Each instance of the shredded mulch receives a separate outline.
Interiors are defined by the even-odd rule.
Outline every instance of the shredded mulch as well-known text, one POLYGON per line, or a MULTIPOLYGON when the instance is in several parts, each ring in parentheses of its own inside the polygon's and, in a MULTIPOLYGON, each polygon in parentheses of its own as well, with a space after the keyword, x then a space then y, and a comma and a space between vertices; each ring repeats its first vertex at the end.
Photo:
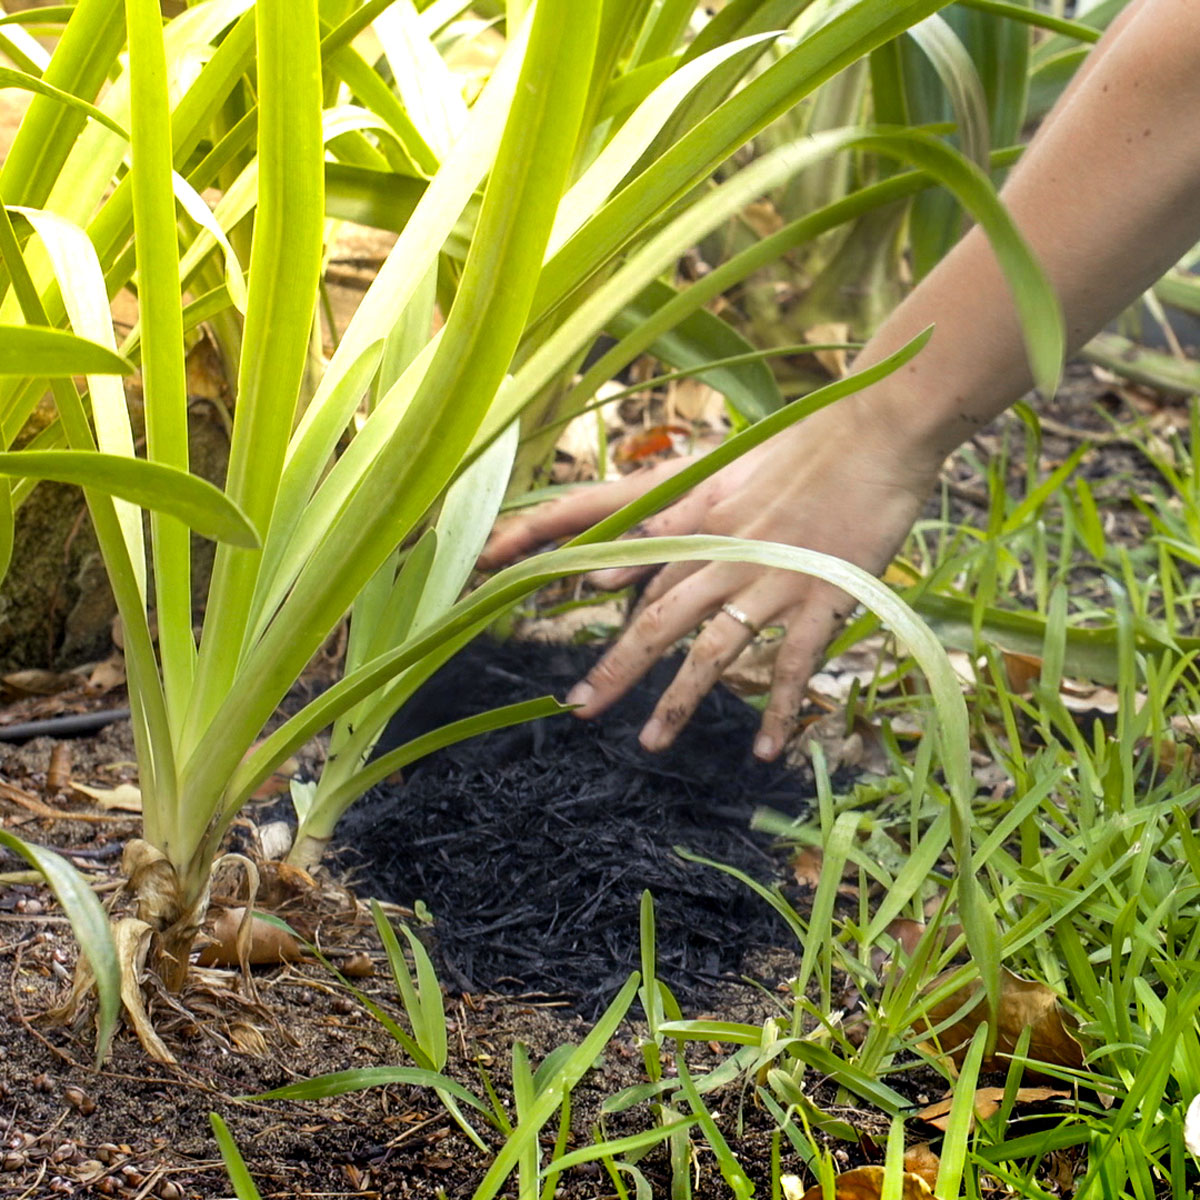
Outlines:
MULTIPOLYGON (((678 845, 769 882, 780 874, 767 837, 748 828, 756 805, 797 815, 806 809, 812 782, 791 769, 759 763, 748 755, 758 714, 724 688, 709 696, 674 748, 660 756, 642 752, 636 734, 679 660, 657 666, 633 694, 593 723, 562 716, 482 736, 431 755, 410 769, 403 785, 380 788, 349 812, 338 831, 356 891, 410 906, 421 900, 434 916, 433 944, 444 984, 469 992, 488 990, 561 998, 586 1017, 594 1018, 639 962, 639 904, 646 888, 655 899, 659 975, 688 1006, 703 1005, 719 982, 737 977, 743 954, 751 948, 788 944, 789 934, 773 911, 743 883, 718 870, 685 861, 674 849, 678 845)), ((597 657, 593 648, 476 642, 425 685, 389 728, 385 749, 446 722, 541 694, 563 695, 597 657)))

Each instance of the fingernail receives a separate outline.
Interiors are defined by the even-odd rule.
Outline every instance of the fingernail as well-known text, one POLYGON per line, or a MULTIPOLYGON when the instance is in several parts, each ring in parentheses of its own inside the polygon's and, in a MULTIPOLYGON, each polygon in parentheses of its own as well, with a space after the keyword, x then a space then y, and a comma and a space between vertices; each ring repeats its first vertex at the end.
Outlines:
POLYGON ((766 733, 760 733, 755 740, 753 747, 753 752, 756 757, 764 761, 769 761, 774 758, 776 751, 776 744, 774 739, 766 733))
POLYGON ((604 589, 612 589, 618 586, 624 572, 624 568, 607 568, 591 572, 586 576, 587 580, 592 586, 604 589))
POLYGON ((651 718, 644 727, 639 738, 641 744, 646 750, 653 751, 658 750, 661 746, 664 731, 662 722, 657 718, 651 718))
POLYGON ((572 687, 565 698, 565 704, 583 707, 589 706, 595 700, 595 689, 585 681, 581 681, 572 687))

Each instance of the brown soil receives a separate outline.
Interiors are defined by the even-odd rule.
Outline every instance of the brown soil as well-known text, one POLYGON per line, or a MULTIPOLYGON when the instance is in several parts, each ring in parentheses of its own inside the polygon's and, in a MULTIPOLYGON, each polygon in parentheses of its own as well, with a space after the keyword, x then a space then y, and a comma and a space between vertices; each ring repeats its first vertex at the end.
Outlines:
MULTIPOLYGON (((488 1165, 428 1090, 395 1086, 309 1103, 247 1101, 243 1097, 323 1072, 356 1066, 411 1065, 383 1029, 323 966, 307 962, 257 973, 258 1003, 245 996, 235 972, 200 977, 176 1008, 157 1000, 158 1020, 181 1066, 152 1065, 127 1031, 120 1034, 102 1071, 91 1069, 91 1030, 54 1027, 37 1018, 64 993, 76 955, 69 929, 44 888, 7 877, 0 890, 0 1196, 39 1198, 60 1195, 215 1199, 232 1194, 207 1118, 211 1111, 224 1116, 264 1197, 324 1196, 470 1197, 488 1165)), ((534 1064, 558 1044, 580 1041, 589 1025, 539 998, 470 994, 446 999, 452 1037, 447 1072, 477 1094, 485 1092, 485 1077, 507 1099, 507 1063, 517 1040, 529 1046, 534 1064)), ((53 743, 46 739, 0 753, 0 778, 64 814, 49 820, 0 789, 0 817, 5 827, 34 842, 61 847, 109 894, 115 882, 115 848, 137 829, 131 817, 80 820, 97 811, 81 798, 50 793, 44 779, 53 743)), ((1085 460, 1084 468, 1107 503, 1112 538, 1135 548, 1144 536, 1143 519, 1125 499, 1131 487, 1149 487, 1157 474, 1137 449, 1122 441, 1106 441, 1085 460)), ((645 1080, 636 1026, 627 1022, 574 1096, 572 1146, 590 1141, 604 1097, 645 1080)), ((1043 443, 1042 466, 1065 458, 1082 434, 1110 432, 1093 407, 1098 400, 1126 413, 1139 404, 1139 392, 1109 390, 1078 373, 1047 411, 1060 429, 1043 443)), ((761 1194, 768 1194, 772 1123, 743 1083, 709 1097, 722 1129, 761 1194)), ((327 914, 317 933, 337 962, 356 950, 369 953, 376 971, 356 985, 403 1023, 379 944, 362 911, 344 904, 327 914)), ((709 1016, 755 1022, 782 1012, 780 987, 796 963, 783 948, 744 965, 764 986, 728 986, 714 998, 709 1016)), ((131 771, 127 731, 116 725, 90 740, 74 742, 74 778, 111 787, 131 771)), ((860 1131, 860 1145, 836 1150, 845 1166, 881 1161, 886 1125, 876 1114, 835 1110, 860 1131)), ((558 1196, 577 1200, 616 1194, 600 1168, 584 1166, 565 1175, 558 1196)), ((950 469, 954 502, 973 523, 982 518, 973 494, 983 483, 961 457, 950 469)), ((697 1197, 729 1195, 709 1151, 699 1150, 697 1197)), ((659 1148, 641 1162, 656 1196, 670 1194, 667 1155, 659 1148)), ((647 1128, 653 1119, 645 1105, 604 1124, 609 1137, 647 1128)), ((914 1074, 891 1079, 921 1104, 941 1089, 933 1076, 914 1074)), ((1187 428, 1179 406, 1161 405, 1144 419, 1187 428)), ((704 1070, 718 1059, 701 1045, 689 1050, 689 1066, 704 1070)), ((1003 424, 980 433, 979 451, 994 451, 1003 424)), ((784 1169, 804 1174, 785 1141, 784 1169)), ((1013 456, 1015 484, 1022 469, 1018 434, 1013 456)), ((479 1121, 477 1129, 495 1147, 500 1136, 479 1121)), ((0 871, 15 872, 22 864, 0 856, 0 871)))

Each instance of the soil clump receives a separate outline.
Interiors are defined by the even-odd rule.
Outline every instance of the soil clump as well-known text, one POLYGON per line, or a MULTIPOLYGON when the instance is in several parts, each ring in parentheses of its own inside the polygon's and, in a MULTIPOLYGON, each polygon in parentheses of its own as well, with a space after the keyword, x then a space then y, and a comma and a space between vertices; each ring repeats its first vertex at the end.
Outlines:
MULTIPOLYGON (((658 664, 630 696, 592 723, 561 716, 488 734, 429 755, 408 771, 402 784, 381 787, 348 813, 337 834, 348 846, 341 859, 358 891, 409 906, 422 901, 434 917, 433 942, 445 983, 464 991, 493 990, 566 1000, 582 1016, 593 1020, 639 962, 639 907, 644 889, 654 896, 660 977, 689 1005, 711 1001, 713 986, 736 976, 748 948, 783 945, 790 939, 782 920, 742 882, 719 870, 683 859, 676 846, 730 865, 765 883, 779 876, 768 837, 748 828, 755 807, 767 806, 795 816, 806 809, 812 781, 791 768, 759 763, 748 755, 758 718, 753 708, 720 687, 711 693, 670 751, 652 756, 638 747, 637 733, 680 661, 658 664)), ((598 658, 595 648, 480 641, 467 648, 422 688, 389 727, 384 745, 396 746, 450 721, 548 693, 562 696, 598 658)))

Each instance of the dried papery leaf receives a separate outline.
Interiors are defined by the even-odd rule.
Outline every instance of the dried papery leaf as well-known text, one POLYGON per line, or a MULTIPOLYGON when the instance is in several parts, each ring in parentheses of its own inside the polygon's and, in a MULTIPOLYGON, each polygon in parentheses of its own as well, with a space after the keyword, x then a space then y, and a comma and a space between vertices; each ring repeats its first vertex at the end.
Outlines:
MULTIPOLYGON (((804 340, 811 344, 846 342, 850 334, 850 326, 843 322, 829 322, 812 326, 804 332, 804 340)), ((827 373, 835 380, 844 377, 847 371, 846 350, 814 350, 813 356, 827 373)))
MULTIPOLYGON (((302 949, 294 937, 280 927, 257 916, 252 916, 247 926, 248 934, 245 961, 253 965, 275 964, 297 961, 302 957, 302 949)), ((217 909, 206 932, 212 940, 202 947, 197 958, 198 966, 239 967, 238 937, 246 912, 244 907, 217 909)))
POLYGON ((804 846, 792 858, 790 863, 795 881, 801 886, 815 889, 820 883, 824 861, 823 853, 820 849, 810 846, 804 846))
POLYGON ((126 877, 128 890, 136 897, 139 918, 157 929, 163 929, 178 920, 181 910, 180 892, 177 874, 163 852, 141 838, 134 838, 127 842, 122 857, 122 869, 126 877))
POLYGON ((33 668, 13 672, 0 676, 0 694, 11 699, 53 695, 76 688, 81 684, 81 677, 77 674, 69 672, 58 672, 33 668))
POLYGON ((928 1143, 923 1142, 912 1145, 905 1151, 904 1166, 906 1172, 921 1177, 932 1189, 936 1184, 941 1160, 928 1143))
POLYGON ((1029 694, 1032 684, 1040 678, 1043 662, 1041 657, 1024 653, 1002 650, 1002 657, 1009 688, 1015 693, 1023 695, 1029 694))
MULTIPOLYGON (((982 1070, 1005 1069, 1025 1027, 1032 1029, 1028 1057, 1033 1060, 1081 1070, 1084 1057, 1082 1046, 1068 1030, 1065 1013, 1054 990, 1039 982, 1024 979, 1001 967, 1001 993, 997 1016, 997 1035, 993 1053, 983 1059, 982 1070)), ((962 1017, 938 1034, 938 1043, 957 1069, 960 1065, 975 1030, 987 1017, 987 1005, 979 1001, 962 1017)), ((975 981, 930 1007, 923 1018, 913 1024, 918 1033, 925 1032, 946 1020, 978 992, 979 982, 975 981)), ((952 972, 945 972, 929 986, 933 990, 952 972)), ((938 1053, 930 1042, 925 1048, 931 1053, 938 1053)), ((1030 1075, 1036 1075, 1035 1068, 1029 1068, 1030 1075)))
MULTIPOLYGON (((835 1200, 880 1200, 886 1169, 880 1166, 867 1166, 853 1169, 835 1176, 835 1200)), ((902 1175, 902 1200, 916 1200, 934 1195, 931 1188, 921 1175, 906 1171, 902 1175)), ((817 1184, 803 1193, 799 1200, 824 1200, 825 1194, 821 1185, 817 1184)))
POLYGON ((780 639, 759 639, 753 640, 722 674, 722 683, 740 697, 764 696, 770 690, 780 639))
POLYGON ((124 684, 126 680, 125 660, 119 652, 98 663, 92 670, 88 680, 88 684, 92 691, 100 695, 124 684))
POLYGON ((574 645, 584 636, 594 633, 599 638, 606 638, 625 625, 627 607, 624 599, 614 599, 603 603, 574 607, 551 616, 531 618, 516 622, 514 637, 518 640, 554 645, 574 645))
POLYGON ((121 998, 127 1018, 146 1052, 155 1060, 163 1063, 174 1064, 176 1059, 156 1032, 146 1010, 141 989, 141 981, 147 954, 154 931, 150 924, 133 917, 116 921, 112 931, 121 971, 121 998))
POLYGON ((260 1058, 266 1057, 269 1048, 265 1035, 258 1027, 243 1021, 234 1021, 229 1028, 229 1036, 235 1048, 240 1052, 249 1056, 260 1058))
POLYGON ((668 400, 671 411, 681 419, 694 425, 702 425, 712 429, 724 429, 727 425, 725 396, 696 376, 676 381, 669 385, 668 400))
POLYGON ((1178 735, 1200 741, 1200 715, 1193 715, 1177 714, 1169 719, 1169 729, 1178 735))
POLYGON ((884 775, 891 773, 891 765, 878 728, 860 716, 856 716, 847 733, 847 716, 845 710, 837 710, 817 718, 804 727, 789 744, 786 753, 789 765, 798 766, 804 759, 811 758, 814 745, 820 745, 829 771, 834 772, 840 767, 854 767, 866 773, 884 775))
POLYGON ((139 786, 127 783, 120 784, 114 789, 99 788, 72 782, 71 786, 73 790, 89 797, 106 810, 116 810, 133 813, 142 813, 142 796, 139 786))
POLYGON ((265 860, 280 860, 286 856, 293 843, 293 830, 286 820, 276 820, 264 824, 257 829, 258 849, 265 860))
MULTIPOLYGON (((1118 712, 1120 705, 1118 693, 1114 689, 1080 681, 1064 679, 1060 690, 1060 699, 1066 710, 1077 713, 1100 713, 1106 715, 1112 715, 1118 712)), ((1139 693, 1135 698, 1135 711, 1139 711, 1146 701, 1146 696, 1139 693)))
MULTIPOLYGON (((883 635, 873 635, 825 663, 820 671, 810 677, 808 691, 843 705, 856 685, 864 688, 884 677, 893 678, 896 668, 896 661, 887 648, 888 643, 883 635)), ((880 695, 895 691, 897 683, 893 681, 880 688, 880 695)))
POLYGON ((1183 1128, 1184 1143, 1191 1154, 1200 1158, 1200 1094, 1196 1094, 1189 1103, 1184 1119, 1183 1128))
MULTIPOLYGON (((1005 1094, 1004 1087, 984 1087, 976 1089, 974 1096, 974 1115, 980 1119, 986 1120, 999 1111, 1005 1094)), ((1015 1103, 1024 1105, 1039 1104, 1054 1099, 1071 1097, 1071 1092, 1060 1088, 1040 1087, 1021 1087, 1016 1090, 1015 1103)), ((949 1125, 949 1115, 953 1102, 953 1096, 949 1096, 927 1106, 915 1114, 918 1118, 944 1132, 949 1125)))

